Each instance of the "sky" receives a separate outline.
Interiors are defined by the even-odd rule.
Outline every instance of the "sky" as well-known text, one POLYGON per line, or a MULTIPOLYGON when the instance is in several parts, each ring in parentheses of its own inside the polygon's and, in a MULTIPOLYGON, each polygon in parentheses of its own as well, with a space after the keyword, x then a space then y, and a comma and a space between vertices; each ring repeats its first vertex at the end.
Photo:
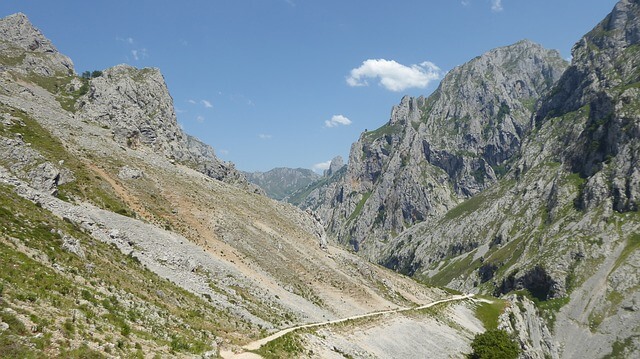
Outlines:
POLYGON ((72 59, 77 73, 104 69, 123 63, 138 67, 158 67, 163 74, 173 99, 179 123, 185 131, 213 147, 218 157, 245 171, 267 171, 275 167, 308 168, 321 172, 333 157, 340 155, 347 161, 351 145, 365 129, 374 130, 388 122, 392 108, 405 96, 431 95, 446 72, 491 49, 528 39, 561 53, 564 58, 571 59, 571 46, 610 12, 617 1, 611 0, 210 0, 98 0, 86 1, 56 0, 0 0, 0 17, 22 11, 52 42, 58 50, 72 59))

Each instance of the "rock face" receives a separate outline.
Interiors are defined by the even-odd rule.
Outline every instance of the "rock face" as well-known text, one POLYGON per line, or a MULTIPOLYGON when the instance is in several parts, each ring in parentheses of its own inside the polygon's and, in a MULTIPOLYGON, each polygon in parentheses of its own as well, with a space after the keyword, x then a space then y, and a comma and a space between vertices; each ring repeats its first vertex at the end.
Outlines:
MULTIPOLYGON (((601 357, 615 352, 624 357, 637 356, 640 349, 637 333, 640 314, 635 308, 640 300, 640 269, 638 265, 640 226, 638 211, 640 140, 640 75, 637 70, 640 66, 640 3, 636 1, 620 1, 611 14, 578 42, 573 49, 573 61, 549 94, 541 99, 530 129, 522 138, 519 154, 512 158, 508 172, 499 181, 450 210, 436 221, 414 225, 387 244, 379 261, 387 266, 437 284, 465 290, 503 295, 514 290, 526 291, 541 304, 538 315, 545 319, 553 340, 544 339, 543 351, 528 343, 530 350, 556 357, 601 357)), ((521 322, 522 314, 514 313, 516 322, 521 322)), ((536 330, 544 334, 545 330, 535 323, 536 330)))
POLYGON ((319 175, 308 169, 299 168, 295 169, 289 168, 276 168, 266 172, 262 172, 244 173, 248 181, 263 189, 269 197, 278 200, 284 200, 290 195, 300 189, 304 188, 321 177, 319 175))
POLYGON ((345 166, 343 158, 341 156, 337 156, 331 160, 329 168, 322 174, 326 177, 330 177, 332 176, 345 166))
POLYGON ((538 127, 551 118, 576 114, 586 118, 585 130, 568 134, 563 140, 570 146, 562 154, 562 162, 567 164, 573 172, 579 173, 582 178, 589 178, 579 205, 586 208, 596 208, 601 201, 610 200, 613 204, 613 209, 620 212, 637 211, 640 198, 640 170, 637 140, 640 135, 637 109, 634 104, 640 96, 638 67, 640 52, 640 24, 637 20, 636 2, 630 1, 620 1, 611 14, 576 44, 573 49, 574 63, 565 74, 556 92, 545 101, 545 105, 535 118, 538 127), (605 174, 604 167, 608 168, 613 172, 605 174), (615 157, 615 163, 609 163, 615 157))
POLYGON ((77 101, 78 115, 91 120, 106 128, 111 129, 113 139, 122 145, 134 149, 142 146, 162 154, 175 161, 193 168, 210 177, 227 182, 246 186, 247 182, 242 174, 234 168, 233 164, 221 161, 215 155, 213 148, 184 133, 177 122, 172 100, 163 77, 159 70, 154 68, 137 69, 128 65, 119 65, 102 72, 101 76, 91 79, 88 92, 77 101))
POLYGON ((392 109, 390 121, 378 130, 365 132, 352 147, 348 167, 341 180, 314 203, 308 203, 311 207, 318 208, 327 222, 329 231, 342 243, 348 243, 371 259, 376 257, 382 244, 411 225, 436 218, 455 206, 460 200, 476 194, 493 184, 509 168, 509 161, 519 151, 524 135, 530 128, 532 112, 538 99, 557 81, 567 65, 557 52, 547 50, 529 41, 522 41, 513 45, 493 50, 449 72, 435 92, 427 98, 403 98, 400 104, 392 109))
POLYGON ((7 58, 13 60, 12 69, 21 71, 24 73, 31 72, 41 76, 51 76, 59 74, 69 75, 75 73, 72 61, 67 57, 59 53, 49 40, 37 29, 32 25, 24 14, 19 13, 5 17, 0 23, 0 52, 7 58))

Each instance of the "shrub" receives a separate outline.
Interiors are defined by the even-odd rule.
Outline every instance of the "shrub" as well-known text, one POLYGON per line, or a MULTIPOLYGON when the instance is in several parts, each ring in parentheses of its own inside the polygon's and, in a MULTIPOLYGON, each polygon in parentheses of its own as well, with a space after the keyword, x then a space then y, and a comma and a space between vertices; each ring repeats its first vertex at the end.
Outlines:
POLYGON ((480 334, 476 335, 471 345, 473 352, 467 357, 471 359, 517 359, 520 352, 520 348, 518 344, 506 331, 502 330, 493 329, 480 334))

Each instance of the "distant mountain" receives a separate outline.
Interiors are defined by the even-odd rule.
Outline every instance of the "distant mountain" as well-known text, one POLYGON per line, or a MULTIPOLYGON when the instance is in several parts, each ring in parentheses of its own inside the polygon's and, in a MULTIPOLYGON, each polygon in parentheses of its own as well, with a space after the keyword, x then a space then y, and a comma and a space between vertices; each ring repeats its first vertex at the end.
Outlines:
POLYGON ((243 172, 249 182, 254 184, 263 189, 268 197, 278 200, 283 200, 293 193, 307 186, 311 183, 318 180, 321 176, 311 170, 300 168, 295 169, 289 168, 277 168, 264 172, 243 172))

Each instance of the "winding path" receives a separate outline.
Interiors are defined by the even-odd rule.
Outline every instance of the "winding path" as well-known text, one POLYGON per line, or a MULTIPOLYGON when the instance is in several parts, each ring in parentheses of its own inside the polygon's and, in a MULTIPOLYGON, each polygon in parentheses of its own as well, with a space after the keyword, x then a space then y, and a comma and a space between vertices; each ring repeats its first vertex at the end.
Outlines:
POLYGON ((464 295, 458 295, 446 299, 440 300, 416 307, 407 307, 368 313, 324 322, 306 324, 284 329, 269 336, 250 343, 249 343, 241 348, 247 352, 235 353, 232 351, 220 351, 221 357, 225 359, 252 359, 263 358, 256 354, 248 352, 249 351, 256 350, 266 344, 291 332, 301 329, 311 328, 334 324, 341 323, 350 320, 373 317, 388 314, 419 310, 431 307, 441 303, 464 300, 473 298, 475 294, 468 294, 464 295))

